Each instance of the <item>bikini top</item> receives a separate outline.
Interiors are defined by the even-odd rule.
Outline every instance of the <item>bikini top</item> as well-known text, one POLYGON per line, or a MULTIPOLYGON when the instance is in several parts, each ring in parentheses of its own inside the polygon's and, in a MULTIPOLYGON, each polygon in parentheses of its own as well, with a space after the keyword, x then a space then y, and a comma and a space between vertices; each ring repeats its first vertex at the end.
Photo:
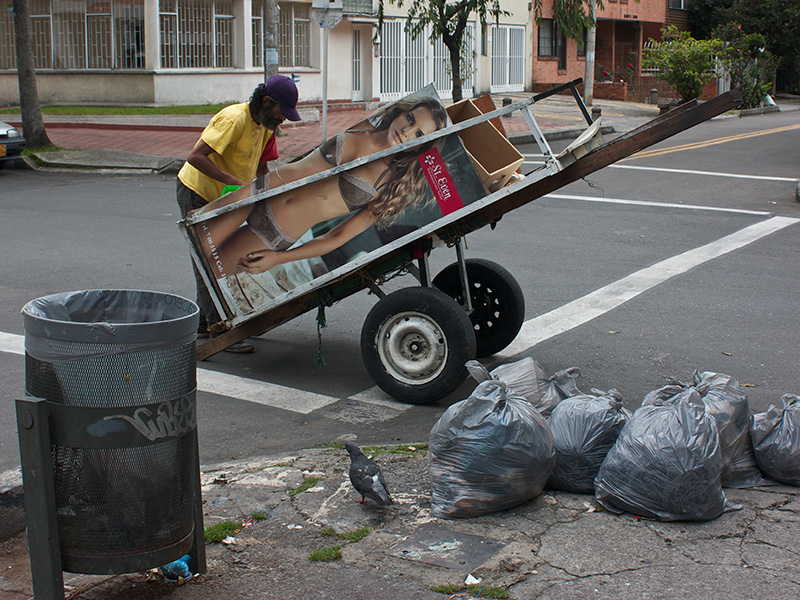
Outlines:
MULTIPOLYGON (((339 174, 339 190, 347 209, 351 211, 364 207, 379 191, 367 181, 346 171, 339 174)), ((319 145, 319 151, 323 159, 332 166, 338 166, 341 162, 341 157, 343 148, 345 132, 342 132, 319 145)))

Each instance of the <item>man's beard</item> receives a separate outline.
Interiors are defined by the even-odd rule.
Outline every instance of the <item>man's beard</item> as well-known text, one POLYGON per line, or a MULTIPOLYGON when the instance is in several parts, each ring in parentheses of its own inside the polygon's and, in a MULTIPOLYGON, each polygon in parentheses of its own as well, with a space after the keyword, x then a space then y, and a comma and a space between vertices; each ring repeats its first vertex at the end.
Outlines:
POLYGON ((275 130, 281 124, 282 120, 273 115, 274 105, 270 105, 269 107, 263 105, 258 114, 259 123, 263 126, 271 130, 275 130))

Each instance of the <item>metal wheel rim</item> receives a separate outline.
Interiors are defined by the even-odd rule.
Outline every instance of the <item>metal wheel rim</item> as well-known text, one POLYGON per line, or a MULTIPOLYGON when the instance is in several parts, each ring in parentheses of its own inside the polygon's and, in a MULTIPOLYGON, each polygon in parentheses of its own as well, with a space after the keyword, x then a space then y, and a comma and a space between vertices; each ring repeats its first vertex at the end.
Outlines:
POLYGON ((396 380, 409 385, 422 385, 434 380, 441 374, 445 367, 449 353, 447 341, 439 325, 427 315, 413 311, 406 311, 392 316, 382 324, 377 334, 377 349, 380 360, 387 372, 396 380))

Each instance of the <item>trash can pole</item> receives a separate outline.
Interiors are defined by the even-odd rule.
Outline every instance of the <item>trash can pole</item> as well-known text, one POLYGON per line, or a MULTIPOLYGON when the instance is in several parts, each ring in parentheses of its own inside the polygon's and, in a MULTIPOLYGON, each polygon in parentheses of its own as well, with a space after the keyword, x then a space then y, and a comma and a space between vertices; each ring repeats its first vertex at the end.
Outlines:
POLYGON ((62 563, 55 506, 55 491, 51 460, 51 449, 46 400, 29 397, 15 400, 26 516, 27 535, 33 587, 35 600, 64 600, 62 563))
POLYGON ((193 484, 194 498, 193 506, 194 514, 194 543, 192 548, 189 553, 190 555, 189 567, 192 573, 205 573, 207 570, 205 547, 205 539, 200 472, 200 464, 198 448, 198 435, 196 427, 193 434, 194 439, 192 445, 194 449, 194 465, 193 470, 194 486, 193 484))

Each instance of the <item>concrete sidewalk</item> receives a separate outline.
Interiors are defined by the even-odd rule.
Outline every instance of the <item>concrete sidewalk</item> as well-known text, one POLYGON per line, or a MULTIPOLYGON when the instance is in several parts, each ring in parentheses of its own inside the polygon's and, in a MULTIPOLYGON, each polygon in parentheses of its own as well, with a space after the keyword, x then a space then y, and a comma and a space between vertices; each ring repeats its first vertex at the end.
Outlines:
MULTIPOLYGON (((418 600, 474 597, 482 586, 489 596, 522 599, 712 599, 799 598, 800 590, 797 557, 800 553, 800 489, 781 486, 744 490, 725 490, 729 501, 743 506, 709 522, 657 522, 602 511, 591 496, 549 491, 513 509, 473 519, 443 520, 431 516, 427 453, 424 445, 392 448, 376 457, 396 503, 384 509, 372 503, 362 505, 348 478, 349 457, 342 448, 316 448, 289 455, 202 467, 205 527, 227 520, 246 524, 226 542, 206 545, 208 570, 181 586, 166 582, 159 574, 137 573, 113 576, 64 575, 68 597, 82 600, 143 599, 216 600, 220 598, 376 600, 418 600), (341 557, 330 562, 310 560, 313 552, 339 545, 341 557), (367 527, 370 535, 350 544, 339 535, 367 527), (469 594, 466 582, 469 576, 479 581, 469 594)), ((3 561, 0 586, 4 600, 30 599, 32 590, 24 533, 0 545, 3 561)))

